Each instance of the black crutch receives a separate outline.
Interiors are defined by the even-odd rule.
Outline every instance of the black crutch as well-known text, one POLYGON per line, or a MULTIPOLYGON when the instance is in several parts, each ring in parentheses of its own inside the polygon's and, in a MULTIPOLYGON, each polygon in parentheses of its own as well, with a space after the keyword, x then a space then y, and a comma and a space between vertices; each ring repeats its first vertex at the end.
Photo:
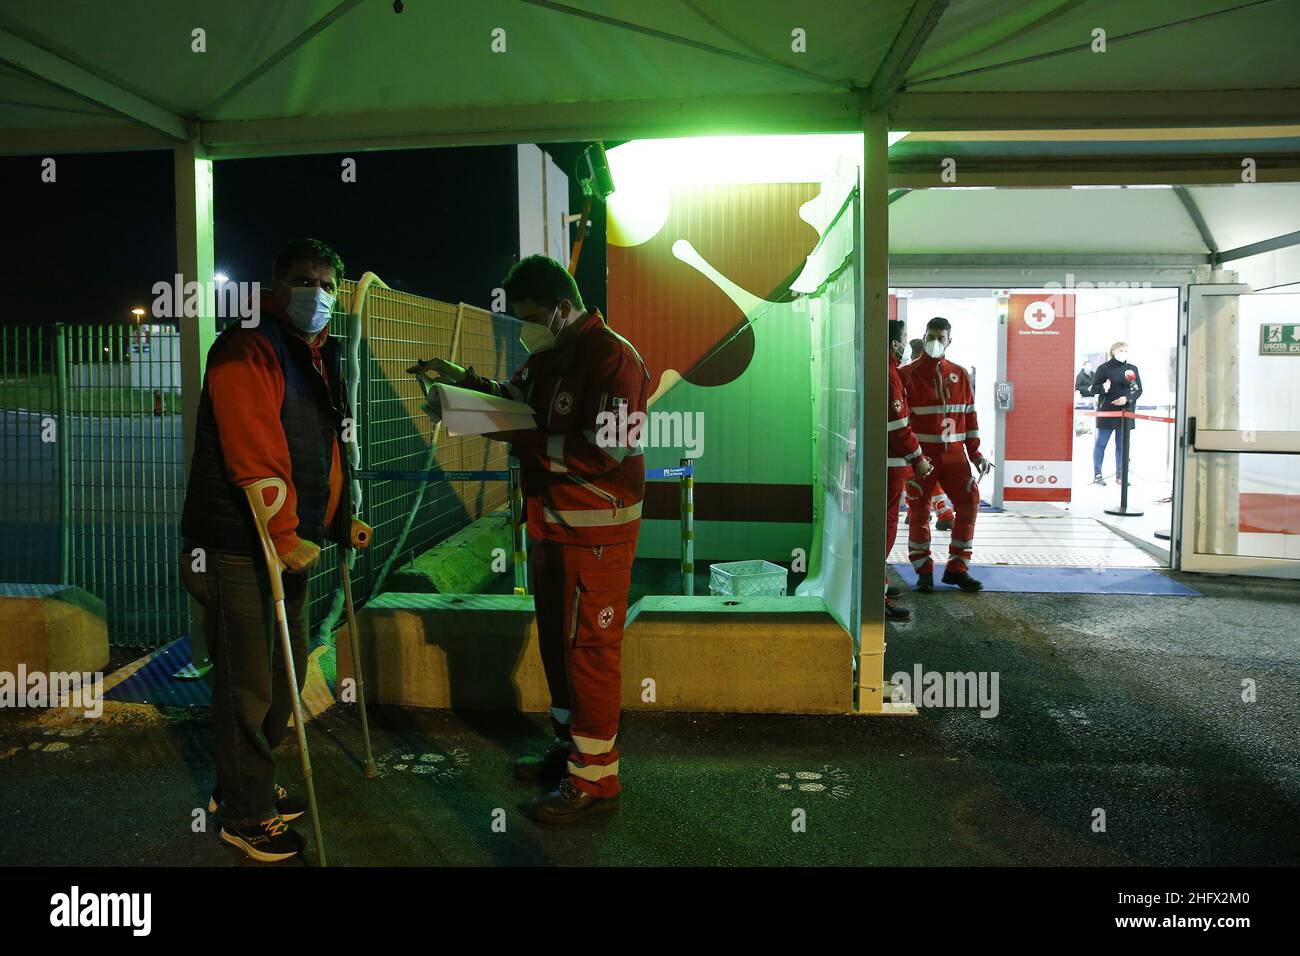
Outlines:
MULTIPOLYGON (((368 725, 362 663, 360 655, 359 634, 350 582, 350 571, 347 559, 347 549, 340 547, 340 572, 343 584, 353 667, 357 689, 366 758, 364 777, 372 780, 379 776, 373 753, 368 725)), ((352 534, 352 545, 359 549, 367 548, 371 541, 372 529, 358 519, 354 519, 352 534)))

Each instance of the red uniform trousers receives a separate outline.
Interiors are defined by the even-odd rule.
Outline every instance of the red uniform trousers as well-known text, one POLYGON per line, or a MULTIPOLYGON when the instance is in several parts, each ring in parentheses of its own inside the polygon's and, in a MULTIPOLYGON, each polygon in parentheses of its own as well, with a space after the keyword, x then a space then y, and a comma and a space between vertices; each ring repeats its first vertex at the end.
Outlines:
MULTIPOLYGON (((901 501, 907 481, 913 474, 913 470, 910 466, 891 468, 887 469, 887 491, 886 538, 885 554, 887 560, 895 542, 896 538, 901 501)), ((886 584, 889 578, 886 574, 886 584)))
POLYGON ((619 753, 615 745, 621 708, 621 648, 636 540, 596 546, 531 539, 530 567, 541 656, 552 702, 551 715, 557 738, 572 745, 568 766, 570 784, 601 798, 619 794, 619 753))
POLYGON ((934 467, 925 478, 914 478, 906 485, 909 529, 909 561, 918 574, 933 574, 933 563, 930 546, 931 536, 929 525, 931 500, 937 484, 941 485, 952 501, 956 514, 951 535, 947 571, 968 571, 979 499, 979 491, 963 445, 957 444, 948 446, 924 445, 924 451, 934 467))

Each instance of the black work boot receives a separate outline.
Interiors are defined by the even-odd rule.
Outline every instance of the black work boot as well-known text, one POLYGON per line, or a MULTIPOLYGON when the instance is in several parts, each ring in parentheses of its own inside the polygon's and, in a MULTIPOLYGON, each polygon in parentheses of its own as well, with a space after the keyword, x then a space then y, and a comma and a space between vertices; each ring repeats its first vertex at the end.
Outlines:
POLYGON ((554 742, 542 755, 529 755, 519 758, 514 765, 514 775, 517 780, 544 785, 549 789, 557 786, 567 775, 567 763, 572 747, 567 743, 554 742))
POLYGON ((912 618, 912 613, 910 609, 895 604, 893 600, 888 597, 884 598, 884 609, 886 619, 898 622, 909 622, 912 618))
POLYGON ((943 583, 957 586, 964 592, 972 593, 980 591, 983 587, 982 583, 971 577, 967 571, 945 571, 942 579, 943 583))
POLYGON ((933 591, 934 582, 932 573, 918 573, 915 590, 922 593, 929 593, 933 591))
POLYGON ((533 799, 524 809, 525 814, 537 823, 546 824, 560 824, 572 822, 583 817, 598 817, 611 812, 618 807, 619 796, 603 798, 592 795, 576 787, 566 777, 555 790, 533 799))
POLYGON ((936 522, 936 530, 944 532, 951 532, 953 525, 953 519, 941 519, 936 522))
POLYGON ((889 598, 894 598, 900 596, 901 592, 901 587, 891 583, 887 585, 885 592, 885 596, 889 598))
POLYGON ((220 840, 238 848, 251 858, 263 862, 279 862, 290 858, 300 853, 303 847, 303 839, 291 829, 278 813, 258 823, 244 827, 221 827, 220 840))

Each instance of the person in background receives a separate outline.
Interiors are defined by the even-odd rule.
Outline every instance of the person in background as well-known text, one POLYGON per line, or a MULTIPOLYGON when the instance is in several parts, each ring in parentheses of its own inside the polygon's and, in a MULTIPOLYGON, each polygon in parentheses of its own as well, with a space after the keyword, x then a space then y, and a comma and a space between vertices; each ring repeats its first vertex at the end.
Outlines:
MULTIPOLYGON (((904 323, 900 320, 891 320, 889 324, 890 346, 888 373, 889 398, 887 448, 887 499, 885 552, 887 557, 894 545, 901 502, 905 486, 912 477, 923 480, 934 468, 923 454, 910 425, 909 412, 905 390, 897 370, 904 351, 904 323)), ((892 599, 897 593, 897 589, 887 585, 884 601, 886 619, 903 622, 910 621, 912 616, 910 609, 896 605, 892 599)))
POLYGON ((1079 393, 1080 397, 1086 399, 1091 396, 1091 387, 1094 376, 1094 371, 1090 361, 1085 358, 1075 380, 1074 385, 1075 390, 1079 393))
MULTIPOLYGON (((1098 367, 1090 387, 1090 394, 1097 396, 1097 411, 1113 413, 1134 410, 1143 391, 1138 368, 1127 362, 1128 348, 1126 341, 1117 341, 1110 348, 1110 359, 1098 367)), ((1102 464, 1106 447, 1112 436, 1116 436, 1114 451, 1117 483, 1123 470, 1123 445, 1131 439, 1134 420, 1124 416, 1099 414, 1093 452, 1094 484, 1103 486, 1105 482, 1102 472, 1102 464)))
MULTIPOLYGON (((1094 370, 1090 361, 1085 358, 1074 382, 1074 388, 1081 398, 1086 400, 1091 397, 1091 386, 1094 374, 1094 370)), ((1087 434, 1092 431, 1087 418, 1082 416, 1075 416, 1075 435, 1082 435, 1087 434)))
MULTIPOLYGON (((952 530, 956 515, 953 505, 941 486, 936 482, 934 495, 931 501, 931 509, 936 518, 935 529, 942 532, 948 532, 952 530)), ((908 364, 917 360, 924 353, 924 340, 920 338, 914 338, 909 341, 910 357, 908 364)))
POLYGON ((968 574, 980 496, 976 477, 971 472, 972 465, 982 477, 994 471, 993 462, 982 454, 973 391, 966 369, 943 357, 952 340, 951 325, 944 317, 933 317, 927 325, 924 356, 900 370, 917 439, 935 468, 931 473, 908 484, 907 493, 909 520, 909 559, 917 574, 917 591, 933 591, 933 566, 929 525, 930 501, 939 480, 953 499, 956 515, 943 581, 967 592, 981 591, 983 584, 968 574))

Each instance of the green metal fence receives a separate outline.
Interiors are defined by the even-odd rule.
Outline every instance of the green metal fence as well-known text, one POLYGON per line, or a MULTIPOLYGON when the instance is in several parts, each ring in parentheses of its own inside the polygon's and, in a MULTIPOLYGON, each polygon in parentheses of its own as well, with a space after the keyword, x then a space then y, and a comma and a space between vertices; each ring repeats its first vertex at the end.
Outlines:
POLYGON ((126 323, 110 325, 0 326, 0 536, 0 579, 9 582, 74 584, 102 598, 108 611, 110 639, 117 644, 154 646, 185 632, 188 612, 178 580, 176 556, 183 491, 179 343, 175 329, 160 325, 126 323))
MULTIPOLYGON (((109 325, 0 325, 0 582, 75 584, 104 600, 107 609, 110 644, 156 648, 187 632, 189 605, 179 579, 180 521, 189 462, 183 462, 179 336, 174 328, 141 321, 109 325)), ((361 340, 358 425, 364 468, 416 470, 426 462, 433 429, 419 408, 420 388, 404 369, 420 358, 452 354, 454 339, 460 361, 494 377, 503 377, 524 357, 508 323, 486 311, 377 288, 370 293, 361 340)), ((394 567, 478 517, 507 508, 505 483, 441 482, 427 489, 394 567)), ((352 575, 358 601, 370 595, 377 572, 393 550, 416 496, 416 483, 377 480, 364 483, 363 515, 376 529, 374 546, 360 557, 352 575)), ((434 465, 446 470, 505 470, 505 447, 480 438, 440 438, 434 465)), ((313 629, 326 619, 339 586, 337 552, 330 545, 309 578, 313 629)), ((332 333, 343 337, 355 284, 342 282, 332 333)))
MULTIPOLYGON (((372 470, 419 470, 427 463, 435 429, 421 410, 422 396, 417 381, 404 371, 419 360, 440 354, 496 379, 505 377, 526 358, 511 321, 467 304, 456 305, 373 285, 367 293, 359 349, 361 377, 358 392, 358 424, 363 467, 372 470)), ((372 593, 379 571, 393 553, 419 496, 409 532, 391 566, 396 568, 477 518, 509 509, 505 482, 461 481, 431 483, 420 497, 416 482, 384 480, 364 481, 362 515, 375 529, 373 547, 359 555, 353 573, 354 596, 361 602, 372 593)), ((475 436, 450 438, 440 433, 432 466, 448 471, 507 470, 506 446, 475 436)), ((309 591, 314 629, 326 618, 339 586, 337 555, 331 545, 312 574, 309 591)), ((331 334, 346 337, 346 316, 357 293, 356 283, 348 280, 340 285, 338 310, 331 324, 331 334)))

